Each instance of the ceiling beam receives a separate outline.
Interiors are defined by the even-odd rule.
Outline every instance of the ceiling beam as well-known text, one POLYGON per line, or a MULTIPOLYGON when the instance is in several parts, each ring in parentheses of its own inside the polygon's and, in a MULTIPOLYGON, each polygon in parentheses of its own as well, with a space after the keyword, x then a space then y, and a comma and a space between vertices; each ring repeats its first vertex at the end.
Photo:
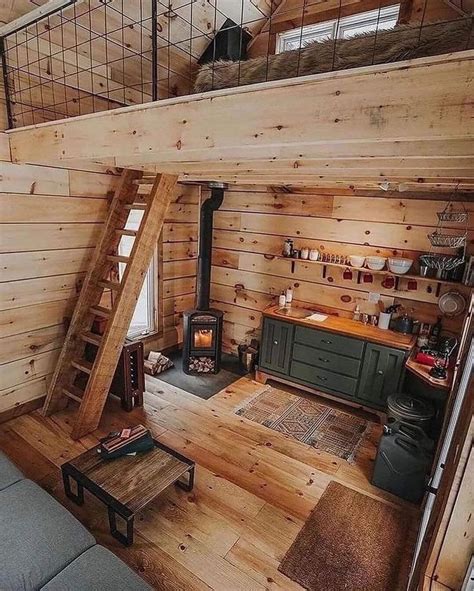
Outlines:
POLYGON ((16 32, 28 26, 29 25, 55 13, 62 9, 77 3, 81 3, 84 0, 51 0, 43 5, 38 7, 10 22, 0 27, 0 37, 4 37, 8 35, 16 32))

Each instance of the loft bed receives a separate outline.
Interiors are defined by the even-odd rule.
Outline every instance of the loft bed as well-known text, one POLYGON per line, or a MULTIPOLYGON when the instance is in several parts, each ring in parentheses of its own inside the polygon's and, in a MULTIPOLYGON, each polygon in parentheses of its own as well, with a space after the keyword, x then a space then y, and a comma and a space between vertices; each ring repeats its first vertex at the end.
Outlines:
POLYGON ((259 84, 165 100, 16 129, 8 131, 14 162, 71 165, 85 163, 178 174, 181 181, 197 182, 222 181, 241 184, 353 186, 354 182, 365 188, 439 191, 457 189, 467 191, 474 190, 472 102, 472 82, 474 75, 474 49, 460 52, 259 84))

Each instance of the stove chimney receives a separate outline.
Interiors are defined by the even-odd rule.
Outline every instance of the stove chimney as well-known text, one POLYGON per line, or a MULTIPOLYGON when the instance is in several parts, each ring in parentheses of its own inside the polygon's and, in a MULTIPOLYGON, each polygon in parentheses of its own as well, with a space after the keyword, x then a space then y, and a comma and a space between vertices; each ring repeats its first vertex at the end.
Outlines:
POLYGON ((211 276, 212 256, 213 222, 214 212, 219 209, 223 201, 226 185, 222 183, 210 183, 211 196, 203 202, 200 212, 199 247, 197 272, 196 299, 196 309, 204 311, 209 310, 210 304, 210 292, 211 276))

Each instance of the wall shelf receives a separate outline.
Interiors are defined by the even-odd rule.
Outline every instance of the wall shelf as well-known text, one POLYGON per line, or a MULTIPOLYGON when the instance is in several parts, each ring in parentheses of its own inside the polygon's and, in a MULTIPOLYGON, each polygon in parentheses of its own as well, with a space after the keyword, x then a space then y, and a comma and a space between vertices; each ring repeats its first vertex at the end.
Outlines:
POLYGON ((398 287, 400 279, 419 281, 434 284, 436 284, 436 296, 439 297, 442 286, 451 286, 464 287, 463 283, 444 280, 436 278, 410 274, 397 274, 387 270, 375 271, 364 267, 362 268, 355 267, 348 264, 327 262, 319 260, 315 261, 307 259, 297 259, 280 255, 264 255, 268 258, 274 258, 284 260, 291 262, 291 272, 294 273, 296 264, 315 264, 323 267, 323 278, 326 277, 327 267, 336 267, 344 270, 347 269, 357 273, 357 284, 362 283, 361 279, 363 274, 368 274, 382 276, 390 276, 395 278, 395 284, 393 288, 385 288, 399 291, 398 287))

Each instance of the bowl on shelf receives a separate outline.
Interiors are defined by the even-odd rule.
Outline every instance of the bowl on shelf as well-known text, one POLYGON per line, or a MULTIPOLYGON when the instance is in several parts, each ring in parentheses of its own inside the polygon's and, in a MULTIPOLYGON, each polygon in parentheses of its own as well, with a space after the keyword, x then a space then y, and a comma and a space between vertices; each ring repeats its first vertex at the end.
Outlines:
POLYGON ((365 262, 365 258, 364 256, 354 255, 350 255, 349 258, 350 265, 357 268, 361 268, 363 267, 365 262))
POLYGON ((413 264, 413 260, 404 258, 388 258, 388 266, 390 271, 395 274, 405 274, 409 271, 413 264))
POLYGON ((376 271, 380 271, 384 268, 386 260, 386 258, 385 257, 373 256, 368 256, 370 257, 366 257, 366 264, 369 269, 376 271))

